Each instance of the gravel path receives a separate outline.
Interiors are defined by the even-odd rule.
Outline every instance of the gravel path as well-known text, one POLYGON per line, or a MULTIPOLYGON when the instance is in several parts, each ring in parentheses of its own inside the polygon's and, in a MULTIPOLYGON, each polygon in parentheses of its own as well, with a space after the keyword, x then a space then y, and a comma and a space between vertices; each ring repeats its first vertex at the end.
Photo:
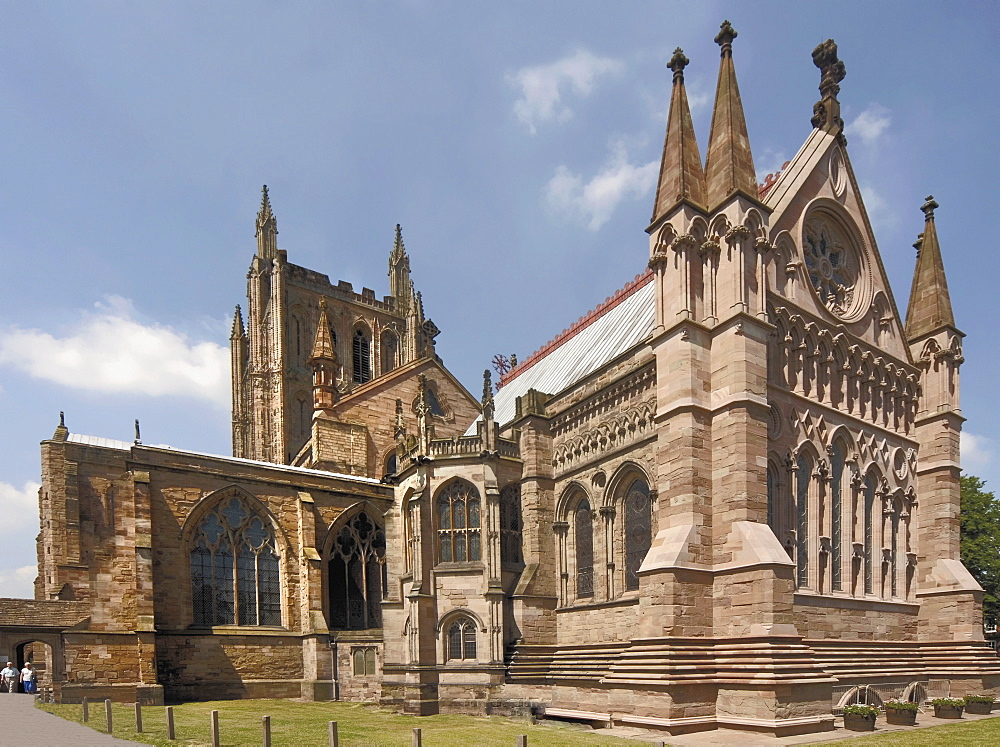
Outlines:
MULTIPOLYGON (((35 708, 32 695, 0 693, 0 727, 3 731, 0 737, 0 744, 22 744, 34 747, 65 747, 70 744, 82 747, 129 746, 142 747, 140 743, 118 739, 35 708)), ((103 710, 96 714, 92 705, 91 716, 103 719, 103 710)))

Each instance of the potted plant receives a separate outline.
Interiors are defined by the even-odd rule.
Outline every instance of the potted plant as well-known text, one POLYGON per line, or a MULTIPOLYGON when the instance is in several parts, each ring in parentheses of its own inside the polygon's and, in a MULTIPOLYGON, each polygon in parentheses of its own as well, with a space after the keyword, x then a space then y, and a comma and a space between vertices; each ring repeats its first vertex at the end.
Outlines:
POLYGON ((844 707, 844 725, 846 729, 856 731, 874 731, 878 710, 875 706, 866 705, 849 705, 844 707))
POLYGON ((884 703, 886 719, 887 723, 895 725, 905 725, 910 726, 915 725, 918 708, 917 703, 906 701, 891 700, 884 703))
POLYGON ((934 707, 935 717, 940 718, 944 718, 957 719, 961 718, 965 704, 964 699, 938 698, 931 701, 934 707))
POLYGON ((987 714, 991 713, 994 701, 993 697, 988 695, 968 695, 964 697, 965 712, 972 714, 987 714))

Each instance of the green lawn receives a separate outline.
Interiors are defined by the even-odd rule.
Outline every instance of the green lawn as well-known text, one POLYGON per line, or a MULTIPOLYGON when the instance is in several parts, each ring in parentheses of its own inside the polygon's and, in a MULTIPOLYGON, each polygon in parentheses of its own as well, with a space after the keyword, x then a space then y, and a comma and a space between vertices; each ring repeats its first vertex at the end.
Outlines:
MULTIPOLYGON (((858 745, 898 745, 902 747, 942 747, 987 745, 991 746, 1000 744, 1000 718, 990 718, 969 722, 950 724, 925 728, 911 728, 882 734, 851 739, 847 744, 851 747, 858 745)), ((926 723, 931 719, 926 715, 919 715, 918 726, 926 723)), ((835 744, 832 742, 826 742, 822 744, 835 744)), ((883 725, 880 719, 879 726, 883 725)))
MULTIPOLYGON (((634 741, 593 734, 582 726, 547 722, 533 725, 523 721, 493 717, 486 718, 456 715, 421 717, 407 716, 366 704, 348 703, 307 703, 284 700, 240 700, 191 703, 174 706, 176 741, 166 740, 165 708, 148 706, 142 709, 144 732, 136 734, 133 705, 113 704, 113 733, 116 737, 158 746, 210 744, 210 712, 218 709, 221 745, 261 745, 261 718, 268 714, 271 718, 272 744, 302 747, 325 747, 328 743, 328 721, 337 721, 340 744, 344 747, 376 745, 411 746, 413 728, 421 728, 423 744, 429 747, 456 746, 516 745, 517 735, 528 735, 528 745, 636 745, 634 741)), ((82 705, 39 705, 43 709, 68 719, 82 722, 82 705)), ((90 727, 105 732, 104 703, 90 703, 90 727)))

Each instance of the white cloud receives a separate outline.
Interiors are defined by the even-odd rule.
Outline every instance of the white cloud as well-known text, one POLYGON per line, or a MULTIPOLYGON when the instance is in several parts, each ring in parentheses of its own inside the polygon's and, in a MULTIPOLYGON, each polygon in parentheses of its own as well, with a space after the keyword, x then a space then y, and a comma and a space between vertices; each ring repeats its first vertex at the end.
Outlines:
POLYGON ((612 152, 608 160, 599 172, 586 183, 581 175, 572 173, 565 165, 560 165, 546 187, 546 196, 549 206, 557 212, 571 219, 584 222, 589 230, 595 231, 608 221, 620 202, 627 197, 640 198, 647 194, 653 186, 658 172, 658 160, 642 165, 629 164, 627 149, 622 141, 612 146, 612 152))
POLYGON ((5 569, 0 569, 0 588, 4 597, 24 599, 34 599, 34 589, 33 582, 37 575, 37 568, 34 564, 21 567, 5 569))
POLYGON ((534 134, 538 125, 547 121, 565 122, 573 116, 572 111, 562 100, 569 91, 581 98, 590 95, 599 77, 621 73, 624 68, 623 63, 615 59, 597 56, 586 50, 579 50, 573 54, 549 64, 523 68, 507 76, 507 82, 520 90, 521 95, 514 105, 514 111, 519 120, 534 134))
POLYGON ((850 123, 846 125, 845 129, 848 136, 857 135, 867 146, 875 143, 881 135, 891 125, 891 117, 890 110, 881 104, 873 103, 850 123))
POLYGON ((975 473, 992 466, 995 456, 995 449, 993 440, 983 436, 979 436, 967 431, 962 431, 960 437, 961 459, 963 471, 975 473))
POLYGON ((5 530, 14 532, 31 531, 32 542, 38 530, 38 492, 41 483, 27 480, 20 489, 7 482, 0 482, 0 510, 5 518, 4 526, 5 530))
POLYGON ((33 377, 73 388, 109 393, 143 394, 153 396, 190 396, 224 406, 229 403, 229 352, 214 342, 191 340, 183 333, 161 324, 145 325, 135 320, 132 301, 118 296, 110 296, 95 305, 97 311, 83 314, 78 325, 66 337, 57 337, 42 330, 13 327, 0 331, 0 364, 19 369, 33 377))

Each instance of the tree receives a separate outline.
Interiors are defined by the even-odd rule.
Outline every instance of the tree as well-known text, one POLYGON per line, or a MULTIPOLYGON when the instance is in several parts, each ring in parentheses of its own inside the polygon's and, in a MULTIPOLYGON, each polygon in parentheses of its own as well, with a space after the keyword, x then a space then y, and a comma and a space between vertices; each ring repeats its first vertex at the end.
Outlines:
POLYGON ((969 475, 962 475, 961 483, 961 560, 985 591, 983 601, 984 621, 987 625, 995 626, 1000 615, 1000 505, 993 493, 985 490, 985 483, 982 479, 969 475))

